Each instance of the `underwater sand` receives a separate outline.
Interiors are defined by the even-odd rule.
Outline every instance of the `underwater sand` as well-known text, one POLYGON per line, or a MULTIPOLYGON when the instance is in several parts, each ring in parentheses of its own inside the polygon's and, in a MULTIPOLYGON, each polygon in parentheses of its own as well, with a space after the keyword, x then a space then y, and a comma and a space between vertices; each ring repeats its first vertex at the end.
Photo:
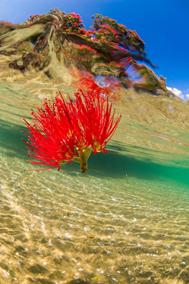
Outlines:
MULTIPOLYGON (((118 130, 109 146, 109 154, 98 154, 89 159, 89 171, 85 174, 80 174, 78 164, 68 165, 63 171, 51 170, 44 170, 28 163, 27 152, 25 146, 22 142, 24 127, 22 117, 29 118, 30 109, 41 101, 39 95, 26 93, 21 86, 0 83, 0 90, 0 273, 0 283, 10 284, 14 283, 23 284, 31 283, 54 284, 68 283, 73 284, 135 283, 146 284, 176 284, 189 283, 189 132, 185 124, 185 120, 177 122, 177 117, 173 115, 167 118, 166 112, 155 112, 156 106, 151 104, 152 100, 159 100, 159 98, 146 98, 145 106, 140 104, 141 97, 130 98, 124 103, 117 105, 117 110, 123 114, 122 120, 118 130)), ((163 107, 170 103, 168 99, 163 103, 163 107)))

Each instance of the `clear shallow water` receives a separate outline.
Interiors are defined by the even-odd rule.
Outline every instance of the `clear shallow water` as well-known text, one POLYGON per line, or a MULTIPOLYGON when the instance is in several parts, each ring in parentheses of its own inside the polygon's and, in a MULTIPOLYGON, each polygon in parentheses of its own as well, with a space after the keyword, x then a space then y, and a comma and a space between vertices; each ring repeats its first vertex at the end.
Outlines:
MULTIPOLYGON (((36 98, 32 96, 27 96, 22 92, 1 84, 0 95, 1 100, 0 141, 0 175, 1 179, 0 196, 0 283, 41 283, 45 284, 60 283, 80 284, 93 283, 166 283, 189 283, 189 162, 186 142, 188 137, 188 132, 172 127, 173 135, 165 139, 161 140, 154 130, 150 130, 151 135, 142 132, 146 124, 140 125, 124 116, 118 131, 109 147, 109 153, 105 155, 100 154, 90 158, 88 174, 81 174, 77 165, 68 165, 62 173, 55 170, 43 170, 28 163, 26 150, 21 140, 25 129, 22 123, 22 116, 27 117, 31 108, 36 102, 36 98), (183 145, 178 144, 175 137, 184 133, 181 141, 183 145), (173 152, 169 152, 167 143, 172 143, 173 152), (124 136, 126 124, 128 136, 124 136)), ((159 120, 159 132, 163 122, 159 120)))

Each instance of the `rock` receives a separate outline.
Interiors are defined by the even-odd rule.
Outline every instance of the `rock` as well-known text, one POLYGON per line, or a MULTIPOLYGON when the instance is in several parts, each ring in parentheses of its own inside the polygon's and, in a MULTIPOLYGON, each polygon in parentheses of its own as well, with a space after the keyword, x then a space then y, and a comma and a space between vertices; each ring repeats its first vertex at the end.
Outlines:
POLYGON ((37 264, 30 266, 28 269, 31 273, 36 274, 41 274, 49 272, 48 271, 45 267, 39 264, 37 264))

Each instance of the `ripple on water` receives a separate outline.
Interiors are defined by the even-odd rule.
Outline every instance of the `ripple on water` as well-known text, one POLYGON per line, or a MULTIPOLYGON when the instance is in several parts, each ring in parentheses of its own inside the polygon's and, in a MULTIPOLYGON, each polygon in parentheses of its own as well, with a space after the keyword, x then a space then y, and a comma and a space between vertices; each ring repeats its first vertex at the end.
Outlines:
MULTIPOLYGON (((145 199, 145 191, 146 185, 140 188, 140 192, 136 195, 136 189, 122 180, 117 181, 111 180, 103 185, 103 180, 90 177, 90 182, 80 175, 72 184, 69 174, 50 173, 41 175, 33 172, 26 177, 25 173, 17 175, 4 181, 1 187, 0 240, 1 245, 0 268, 0 280, 9 283, 24 283, 77 283, 174 283, 173 279, 177 279, 182 283, 187 283, 188 271, 188 248, 189 240, 188 209, 184 210, 182 202, 175 201, 178 210, 166 205, 166 195, 161 194, 154 200, 155 191, 151 190, 145 199)), ((185 207, 187 203, 185 199, 185 207)))

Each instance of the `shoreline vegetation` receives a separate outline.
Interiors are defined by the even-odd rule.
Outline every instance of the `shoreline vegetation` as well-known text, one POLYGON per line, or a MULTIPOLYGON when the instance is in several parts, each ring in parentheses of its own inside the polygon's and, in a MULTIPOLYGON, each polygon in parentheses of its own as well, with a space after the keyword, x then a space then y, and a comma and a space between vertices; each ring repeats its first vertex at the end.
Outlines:
POLYGON ((92 29, 87 30, 84 26, 79 14, 71 13, 67 14, 59 10, 55 9, 44 15, 33 15, 23 23, 17 25, 1 21, 0 24, 0 60, 1 64, 0 71, 1 79, 12 81, 20 79, 26 80, 39 77, 42 82, 50 81, 70 86, 83 77, 90 74, 95 78, 100 77, 105 78, 106 84, 115 84, 121 88, 133 88, 137 91, 145 91, 151 94, 156 95, 175 96, 172 92, 166 88, 166 81, 161 75, 160 77, 152 70, 156 67, 147 56, 144 42, 136 32, 108 17, 98 14, 93 19, 92 29), (133 80, 133 74, 139 78, 138 80, 133 80))

